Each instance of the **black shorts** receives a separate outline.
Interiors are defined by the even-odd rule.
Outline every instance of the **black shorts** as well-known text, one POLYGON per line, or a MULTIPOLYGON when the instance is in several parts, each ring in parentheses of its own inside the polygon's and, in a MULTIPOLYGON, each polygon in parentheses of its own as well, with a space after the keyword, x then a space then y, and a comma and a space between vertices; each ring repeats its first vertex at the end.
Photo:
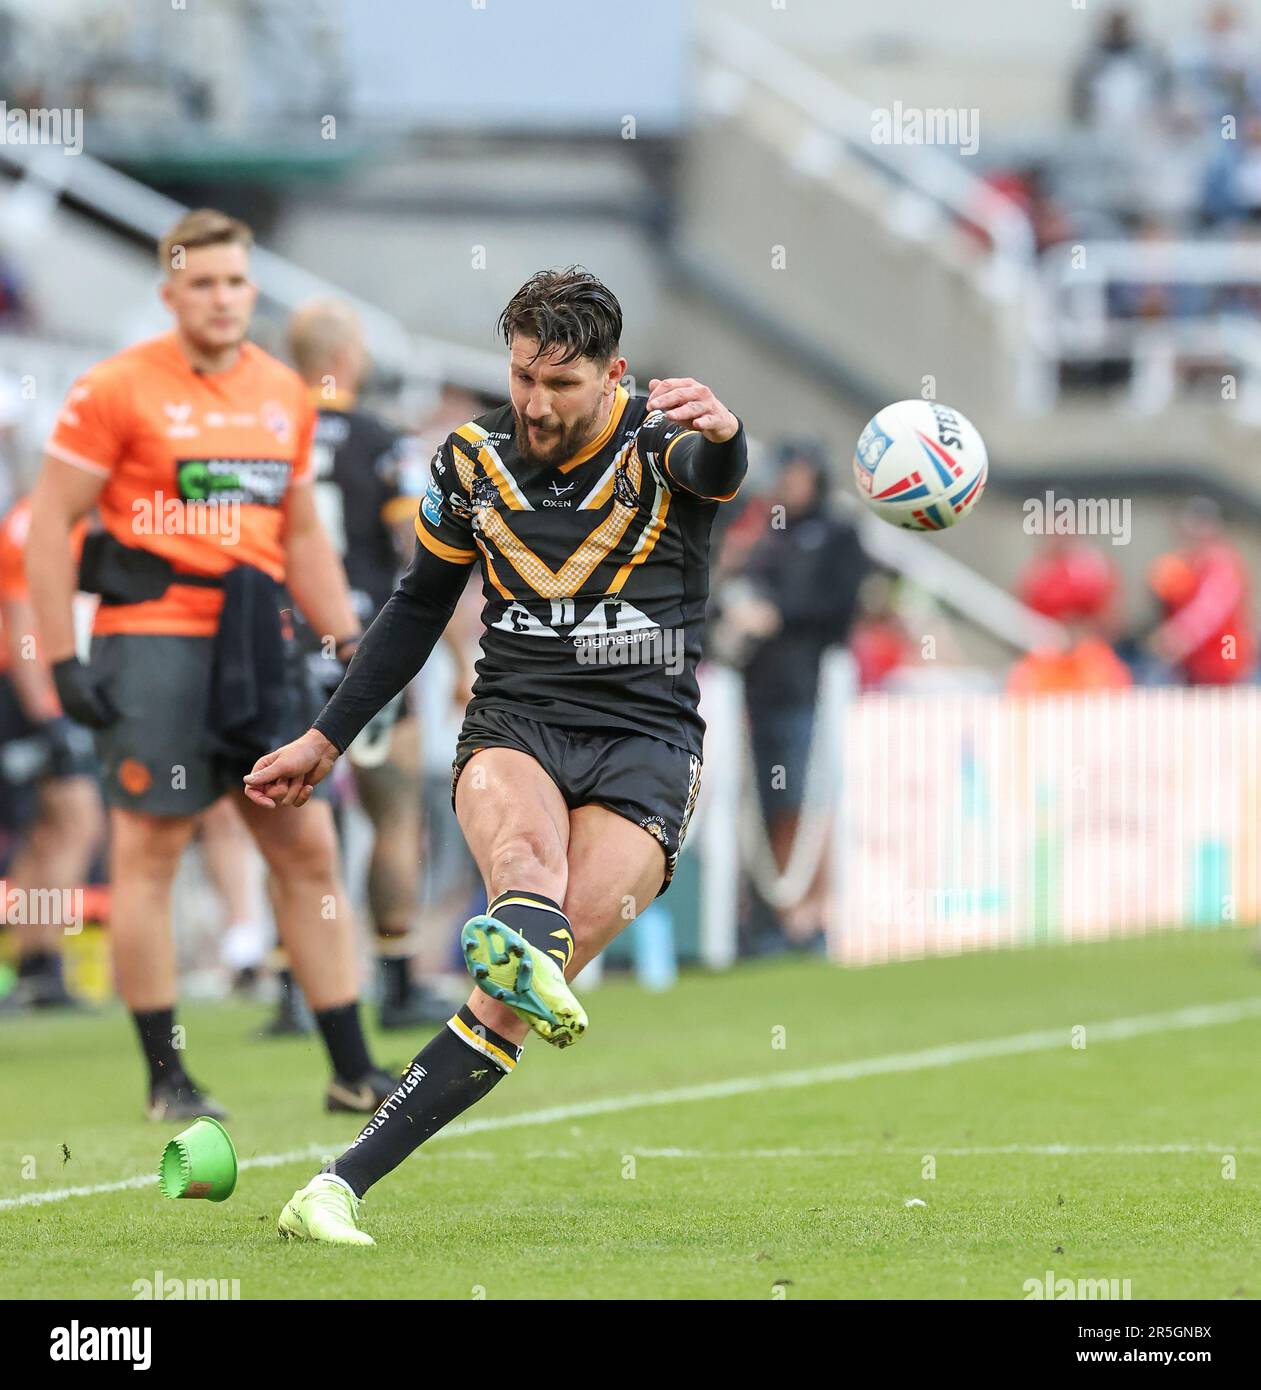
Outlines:
MULTIPOLYGON (((253 757, 228 758, 212 750, 208 730, 214 639, 202 636, 116 634, 92 637, 90 664, 95 678, 118 713, 117 721, 96 732, 97 751, 103 773, 105 799, 110 806, 157 816, 199 815, 228 791, 243 791, 241 777, 251 768, 253 757)), ((287 695, 289 716, 280 737, 285 740, 299 736, 309 725, 312 707, 310 693, 296 678, 291 678, 287 695)), ((315 789, 315 797, 328 797, 328 778, 315 789)))
POLYGON ((515 749, 533 758, 556 784, 571 811, 587 804, 601 805, 642 828, 660 843, 666 859, 661 894, 669 887, 699 791, 702 759, 687 751, 650 736, 545 724, 512 711, 492 707, 468 713, 458 740, 451 786, 452 803, 461 771, 473 754, 484 748, 499 747, 515 749))

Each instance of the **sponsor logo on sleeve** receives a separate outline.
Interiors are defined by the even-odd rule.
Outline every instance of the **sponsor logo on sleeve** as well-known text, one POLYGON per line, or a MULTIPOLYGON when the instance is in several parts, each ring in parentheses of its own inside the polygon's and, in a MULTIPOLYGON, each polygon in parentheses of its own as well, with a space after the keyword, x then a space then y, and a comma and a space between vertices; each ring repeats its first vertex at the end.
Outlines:
POLYGON ((442 491, 436 479, 431 481, 423 499, 421 508, 423 516, 432 525, 436 527, 441 524, 442 491))

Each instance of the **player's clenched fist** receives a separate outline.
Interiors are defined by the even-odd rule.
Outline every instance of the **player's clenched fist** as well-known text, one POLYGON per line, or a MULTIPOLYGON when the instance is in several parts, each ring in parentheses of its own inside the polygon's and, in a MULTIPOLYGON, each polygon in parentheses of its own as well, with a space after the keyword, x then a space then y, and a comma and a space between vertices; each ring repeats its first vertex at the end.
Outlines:
POLYGON ((697 430, 711 443, 720 444, 734 437, 739 428, 738 418, 720 402, 709 388, 691 378, 650 379, 647 406, 649 411, 662 410, 668 418, 697 430))
POLYGON ((306 734, 259 759, 250 773, 243 778, 246 796, 260 806, 271 808, 279 806, 303 806, 309 800, 315 787, 331 770, 339 754, 337 748, 325 737, 314 730, 308 730, 306 734))

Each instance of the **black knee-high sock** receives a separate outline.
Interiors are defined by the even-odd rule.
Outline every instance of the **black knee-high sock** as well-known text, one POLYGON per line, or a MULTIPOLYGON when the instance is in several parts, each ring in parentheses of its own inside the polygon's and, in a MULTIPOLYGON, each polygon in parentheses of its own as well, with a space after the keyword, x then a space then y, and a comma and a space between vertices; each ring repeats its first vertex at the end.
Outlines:
POLYGON ((563 973, 573 955, 574 941, 570 922, 558 903, 551 899, 533 892, 510 890, 499 894, 488 906, 486 913, 517 931, 533 946, 555 959, 563 973))
POLYGON ((488 1093, 520 1060, 521 1048, 489 1029, 465 1005, 414 1059, 401 1081, 347 1151, 328 1170, 347 1183, 360 1198, 372 1184, 403 1162, 418 1146, 488 1093))
POLYGON ((161 1009, 144 1012, 133 1012, 132 1016, 148 1066, 151 1089, 163 1080, 179 1082, 185 1079, 185 1072, 174 1045, 174 1009, 161 1009))
POLYGON ((314 1016, 325 1044, 335 1074, 343 1081, 357 1081, 372 1069, 372 1062, 362 1030, 357 1001, 346 1005, 315 1012, 314 1016))
POLYGON ((20 951, 16 976, 21 979, 40 976, 60 976, 60 956, 54 953, 40 950, 20 951))

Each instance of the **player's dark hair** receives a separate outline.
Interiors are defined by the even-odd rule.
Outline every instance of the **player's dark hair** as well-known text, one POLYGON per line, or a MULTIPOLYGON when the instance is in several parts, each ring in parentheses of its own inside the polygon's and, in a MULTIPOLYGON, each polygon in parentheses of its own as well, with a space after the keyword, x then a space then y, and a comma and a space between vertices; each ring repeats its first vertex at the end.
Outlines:
POLYGON ((582 357, 605 363, 618 353, 622 326, 622 311, 616 296, 596 277, 579 265, 564 268, 536 272, 516 293, 500 315, 498 327, 509 347, 515 334, 538 340, 537 356, 559 347, 565 349, 558 362, 568 363, 582 357))

